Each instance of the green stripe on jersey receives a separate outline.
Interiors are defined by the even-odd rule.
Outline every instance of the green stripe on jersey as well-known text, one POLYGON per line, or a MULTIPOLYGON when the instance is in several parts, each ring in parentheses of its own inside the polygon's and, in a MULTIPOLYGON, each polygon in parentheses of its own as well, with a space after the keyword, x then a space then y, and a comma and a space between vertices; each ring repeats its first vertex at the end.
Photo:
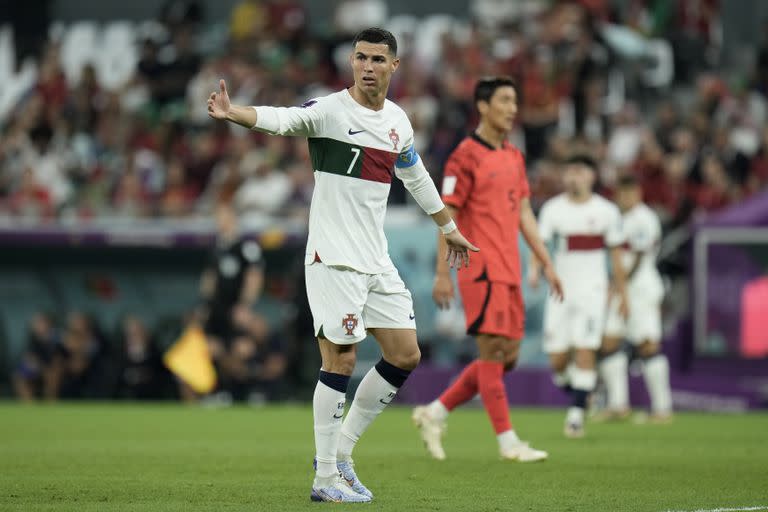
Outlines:
POLYGON ((358 178, 362 178, 363 147, 329 138, 308 138, 309 150, 314 170, 358 178))

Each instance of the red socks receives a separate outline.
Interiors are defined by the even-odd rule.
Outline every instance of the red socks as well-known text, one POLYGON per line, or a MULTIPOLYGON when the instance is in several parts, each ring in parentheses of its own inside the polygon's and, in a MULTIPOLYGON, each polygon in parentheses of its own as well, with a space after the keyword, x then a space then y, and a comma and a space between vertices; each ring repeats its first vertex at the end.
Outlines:
POLYGON ((450 411, 456 407, 470 400, 479 392, 494 429, 498 434, 512 429, 509 417, 507 397, 503 379, 503 362, 476 360, 465 368, 457 379, 439 398, 440 402, 450 411))
POLYGON ((477 370, 479 361, 475 360, 465 368, 453 384, 445 390, 438 400, 450 411, 456 407, 472 399, 478 393, 478 372, 477 370))
POLYGON ((509 415, 508 402, 503 380, 503 374, 504 370, 502 362, 477 360, 478 387, 483 403, 496 433, 499 434, 512 429, 509 415))

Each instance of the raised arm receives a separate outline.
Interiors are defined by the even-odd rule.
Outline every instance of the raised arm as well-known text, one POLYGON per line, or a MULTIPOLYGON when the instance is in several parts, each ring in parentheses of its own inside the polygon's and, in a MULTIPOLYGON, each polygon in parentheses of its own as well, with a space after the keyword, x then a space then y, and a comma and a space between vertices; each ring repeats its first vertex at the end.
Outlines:
POLYGON ((219 91, 213 92, 210 96, 207 103, 209 116, 215 119, 229 121, 247 128, 275 135, 312 136, 320 131, 324 118, 324 110, 320 106, 320 100, 311 100, 298 107, 244 106, 231 104, 225 82, 222 78, 219 83, 219 91))
POLYGON ((257 124, 257 111, 253 107, 236 105, 231 104, 227 90, 225 80, 221 79, 219 83, 219 91, 211 94, 207 103, 209 116, 215 119, 229 121, 251 129, 257 124))

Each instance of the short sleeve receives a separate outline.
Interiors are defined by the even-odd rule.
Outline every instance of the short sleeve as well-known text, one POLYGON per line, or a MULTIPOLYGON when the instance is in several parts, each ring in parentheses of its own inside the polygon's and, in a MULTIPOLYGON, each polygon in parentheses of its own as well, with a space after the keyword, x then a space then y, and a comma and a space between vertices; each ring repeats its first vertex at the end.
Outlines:
POLYGON ((608 224, 605 236, 607 247, 616 247, 622 245, 626 239, 622 227, 622 222, 621 215, 617 207, 611 204, 608 210, 608 224))
POLYGON ((442 198, 445 204, 458 208, 462 208, 466 202, 472 191, 474 180, 472 172, 466 164, 466 158, 462 158, 462 154, 455 150, 449 158, 444 167, 444 174, 441 192, 442 198))
POLYGON ((630 249, 636 252, 646 252, 654 248, 660 235, 660 229, 655 218, 649 215, 643 218, 642 221, 629 228, 627 233, 630 249))

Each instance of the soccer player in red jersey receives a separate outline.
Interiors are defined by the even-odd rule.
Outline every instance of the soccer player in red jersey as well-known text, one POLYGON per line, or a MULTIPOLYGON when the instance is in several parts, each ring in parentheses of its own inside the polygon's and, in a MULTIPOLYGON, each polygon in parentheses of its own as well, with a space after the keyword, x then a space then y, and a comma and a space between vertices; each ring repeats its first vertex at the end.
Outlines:
MULTIPOLYGON (((519 439, 510 421, 503 373, 515 367, 524 330, 524 308, 522 296, 518 237, 521 232, 541 266, 554 294, 562 299, 562 289, 546 248, 539 235, 536 220, 529 203, 529 188, 522 152, 507 142, 517 111, 517 96, 514 82, 505 76, 479 80, 473 97, 480 116, 480 122, 475 132, 463 140, 450 156, 445 166, 442 197, 463 232, 483 250, 473 255, 472 267, 458 272, 458 285, 464 305, 467 333, 476 337, 480 357, 464 369, 458 378, 438 399, 425 406, 414 408, 413 418, 431 455, 438 460, 446 458, 441 442, 448 412, 471 399, 479 392, 496 433, 502 458, 526 462, 546 459, 547 453, 530 447, 519 439)), ((448 308, 455 294, 449 266, 444 256, 447 248, 443 237, 439 235, 436 277, 432 296, 440 308, 448 308)))

